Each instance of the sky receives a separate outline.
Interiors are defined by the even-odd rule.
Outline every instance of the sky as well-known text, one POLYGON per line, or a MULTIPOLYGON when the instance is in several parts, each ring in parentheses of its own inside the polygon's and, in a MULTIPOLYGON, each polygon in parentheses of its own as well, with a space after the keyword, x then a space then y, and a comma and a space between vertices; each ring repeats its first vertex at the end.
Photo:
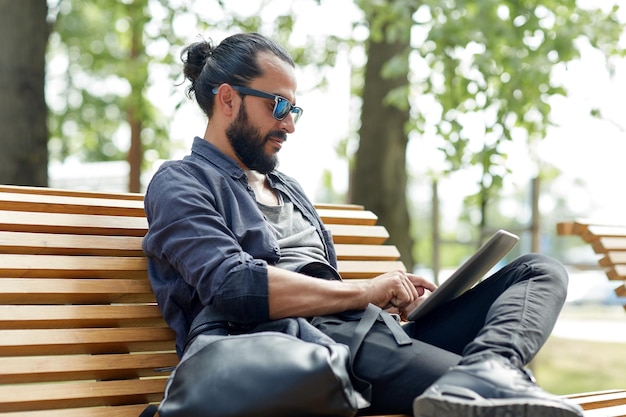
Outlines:
POLYGON ((622 59, 616 62, 615 75, 612 79, 606 75, 602 59, 596 51, 584 51, 581 61, 572 63, 567 70, 558 75, 570 91, 569 97, 556 100, 553 110, 554 119, 558 126, 551 129, 545 141, 541 143, 540 152, 545 159, 560 168, 566 178, 579 178, 588 183, 587 193, 573 196, 581 206, 588 204, 589 213, 596 217, 623 215, 626 205, 626 193, 622 192, 626 178, 626 164, 623 159, 626 153, 626 60, 622 59), (607 120, 599 120, 589 115, 589 108, 597 106, 607 120))

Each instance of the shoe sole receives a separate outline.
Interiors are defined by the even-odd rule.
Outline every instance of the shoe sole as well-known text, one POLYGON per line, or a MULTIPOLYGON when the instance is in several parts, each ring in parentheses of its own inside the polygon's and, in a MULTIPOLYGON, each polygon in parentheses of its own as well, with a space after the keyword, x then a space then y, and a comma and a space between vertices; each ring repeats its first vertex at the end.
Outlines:
POLYGON ((524 400, 495 400, 491 399, 475 400, 465 400, 454 398, 449 398, 421 396, 414 401, 413 407, 414 417, 580 417, 581 414, 569 409, 559 407, 552 403, 539 400, 526 399, 524 400))

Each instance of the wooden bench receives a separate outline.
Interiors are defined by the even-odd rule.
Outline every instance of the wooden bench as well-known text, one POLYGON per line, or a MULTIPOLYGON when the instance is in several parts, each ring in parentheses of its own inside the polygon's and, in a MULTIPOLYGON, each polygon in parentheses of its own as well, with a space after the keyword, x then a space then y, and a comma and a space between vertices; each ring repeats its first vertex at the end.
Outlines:
MULTIPOLYGON (((141 240, 147 229, 141 194, 113 194, 28 187, 0 186, 0 417, 137 417, 148 403, 159 403, 169 373, 165 370, 177 364, 173 333, 162 320, 147 278, 147 262, 141 250, 141 240)), ((317 205, 319 213, 333 233, 337 246, 340 273, 348 279, 364 279, 392 269, 404 268, 395 247, 384 244, 388 234, 384 228, 376 224, 376 216, 362 207, 350 205, 317 205)), ((574 399, 589 409, 590 416, 625 416, 626 391, 615 391, 581 395, 574 399)))
MULTIPOLYGON (((177 358, 173 350, 174 336, 162 319, 147 279, 147 263, 141 249, 141 240, 147 229, 142 195, 77 192, 40 188, 1 186, 0 195, 0 415, 7 417, 137 416, 147 403, 160 401, 168 373, 160 371, 176 364, 177 358)), ((404 268, 395 246, 383 245, 388 236, 384 228, 376 224, 377 216, 357 205, 319 205, 317 209, 335 237, 340 272, 348 279, 368 278, 392 269, 404 268)))
MULTIPOLYGON (((621 281, 621 285, 616 287, 615 292, 618 297, 626 297, 626 224, 614 224, 599 222, 588 220, 579 220, 571 222, 563 222, 557 224, 557 235, 562 236, 579 236, 582 240, 590 245, 593 250, 598 256, 598 266, 605 271, 609 280, 617 281, 621 281)), ((626 311, 626 304, 624 308, 626 311)))

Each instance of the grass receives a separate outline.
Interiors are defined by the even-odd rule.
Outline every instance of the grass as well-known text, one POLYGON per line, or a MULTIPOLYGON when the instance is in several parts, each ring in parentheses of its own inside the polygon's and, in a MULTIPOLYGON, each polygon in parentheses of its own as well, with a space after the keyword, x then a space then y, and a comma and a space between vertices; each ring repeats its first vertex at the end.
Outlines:
MULTIPOLYGON (((533 361, 531 367, 540 386, 549 392, 556 394, 567 394, 620 388, 626 390, 626 343, 582 340, 552 336, 544 346, 533 361)), ((607 321, 618 320, 622 322, 626 319, 623 307, 583 306, 566 306, 562 313, 561 317, 577 320, 596 320, 607 321)))
POLYGON ((547 391, 556 394, 566 394, 605 390, 605 389, 626 388, 626 343, 598 342, 551 337, 534 360, 531 366, 539 385, 547 391))

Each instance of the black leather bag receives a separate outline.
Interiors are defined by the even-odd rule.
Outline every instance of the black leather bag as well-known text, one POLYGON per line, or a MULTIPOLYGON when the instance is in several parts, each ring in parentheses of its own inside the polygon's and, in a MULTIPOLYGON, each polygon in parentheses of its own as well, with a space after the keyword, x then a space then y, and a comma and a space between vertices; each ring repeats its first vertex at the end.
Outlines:
MULTIPOLYGON (((348 347, 333 341, 303 319, 284 319, 262 325, 247 333, 227 336, 208 333, 202 333, 193 337, 186 347, 181 361, 168 379, 164 397, 158 408, 159 417, 268 417, 321 416, 346 417, 356 415, 358 409, 367 407, 369 403, 353 386, 350 375, 351 359, 348 347)), ((194 323, 191 334, 197 334, 199 329, 216 327, 209 323, 194 323)), ((146 409, 142 416, 152 416, 156 410, 154 406, 146 409)))
POLYGON ((358 408, 357 393, 353 390, 348 371, 349 355, 347 347, 339 344, 325 346, 303 341, 289 335, 276 332, 260 332, 233 336, 218 336, 204 335, 198 336, 173 374, 166 389, 165 397, 159 408, 159 416, 164 417, 235 417, 354 416, 358 408))

